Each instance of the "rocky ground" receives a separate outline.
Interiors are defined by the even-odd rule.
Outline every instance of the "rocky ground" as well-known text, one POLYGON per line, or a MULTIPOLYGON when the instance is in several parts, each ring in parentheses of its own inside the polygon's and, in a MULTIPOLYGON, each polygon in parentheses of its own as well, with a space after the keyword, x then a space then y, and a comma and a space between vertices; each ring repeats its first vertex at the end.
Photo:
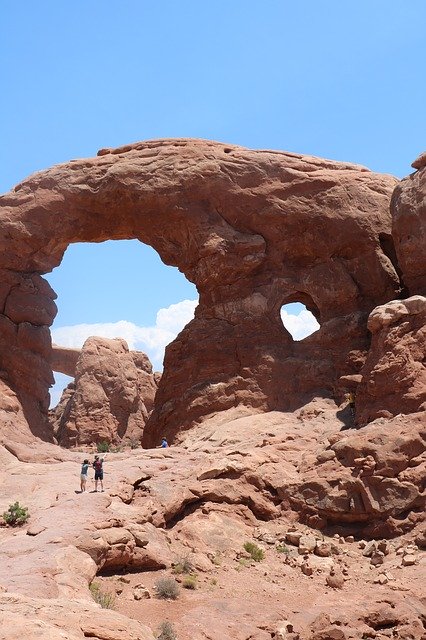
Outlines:
POLYGON ((85 494, 79 493, 80 462, 90 451, 71 451, 40 443, 31 450, 0 451, 1 483, 0 514, 15 500, 29 508, 30 518, 24 526, 0 528, 0 638, 146 640, 158 637, 160 624, 170 620, 179 640, 195 640, 296 638, 314 640, 362 638, 424 638, 426 625, 424 496, 426 423, 424 413, 378 420, 359 430, 354 430, 346 408, 337 409, 331 401, 315 400, 295 413, 244 414, 242 410, 215 415, 182 437, 181 442, 167 449, 137 449, 108 454, 105 463, 105 492, 94 493, 92 479, 85 494), (161 599, 163 577, 178 583, 177 599, 161 599), (249 541, 264 551, 255 560, 243 546, 249 541))

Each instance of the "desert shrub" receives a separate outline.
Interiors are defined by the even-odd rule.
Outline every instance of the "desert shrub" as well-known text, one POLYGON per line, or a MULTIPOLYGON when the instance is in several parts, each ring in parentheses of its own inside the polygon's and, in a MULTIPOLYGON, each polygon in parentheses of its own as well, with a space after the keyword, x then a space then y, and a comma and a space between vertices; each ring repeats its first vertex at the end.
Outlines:
POLYGON ((135 449, 140 448, 141 444, 139 440, 137 439, 130 439, 128 443, 131 449, 135 449))
POLYGON ((189 558, 189 556, 185 556, 180 558, 177 562, 173 564, 172 572, 177 575, 182 574, 190 574, 194 568, 192 563, 189 558))
POLYGON ((113 609, 115 604, 115 597, 113 594, 103 591, 98 583, 92 582, 89 586, 90 591, 94 601, 98 604, 105 609, 113 609))
POLYGON ((120 453, 124 451, 125 449, 123 445, 116 445, 114 446, 109 446, 109 447, 108 451, 112 453, 120 453))
POLYGON ((189 575, 185 576, 182 582, 182 586, 186 589, 194 590, 197 588, 197 584, 196 577, 193 573, 189 575))
POLYGON ((157 640, 177 640, 177 638, 173 625, 169 621, 165 621, 160 624, 159 631, 159 635, 157 636, 157 640))
POLYGON ((179 586, 175 579, 169 577, 165 577, 159 579, 155 585, 156 592, 158 598, 165 599, 170 599, 174 600, 178 598, 179 592, 179 586))
POLYGON ((278 544, 276 547, 276 549, 278 553, 289 554, 290 552, 289 548, 284 544, 278 544))
POLYGON ((250 554, 251 557, 254 561, 259 562, 264 559, 265 554, 263 550, 254 543, 252 542, 245 542, 244 547, 245 551, 250 554))
POLYGON ((3 513, 3 518, 6 523, 11 526, 18 526, 23 524, 27 521, 29 517, 28 508, 21 506, 17 500, 16 502, 10 505, 7 511, 3 513))
POLYGON ((106 453, 110 451, 110 444, 106 441, 102 441, 97 443, 97 452, 100 453, 106 453))
POLYGON ((220 551, 217 551, 211 561, 215 566, 220 566, 222 563, 222 555, 220 551))
POLYGON ((249 560, 246 558, 240 558, 239 557, 238 562, 237 570, 241 570, 243 567, 247 567, 250 566, 250 560, 249 560))

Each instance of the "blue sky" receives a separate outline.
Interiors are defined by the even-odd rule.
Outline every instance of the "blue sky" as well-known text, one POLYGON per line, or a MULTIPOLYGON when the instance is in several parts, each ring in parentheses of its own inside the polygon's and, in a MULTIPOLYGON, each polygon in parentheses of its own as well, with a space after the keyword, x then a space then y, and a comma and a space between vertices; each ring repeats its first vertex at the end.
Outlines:
MULTIPOLYGON (((426 125, 423 114, 426 95, 424 78, 426 6, 425 0, 359 0, 355 3, 333 0, 211 0, 62 0, 2 0, 0 8, 0 78, 3 96, 0 106, 0 192, 6 191, 32 172, 72 158, 96 155, 98 148, 158 137, 202 137, 254 147, 282 149, 364 164, 377 171, 403 177, 411 171, 410 163, 424 149, 426 125)), ((61 266, 48 278, 59 295, 56 328, 83 324, 129 322, 138 327, 159 328, 167 332, 183 308, 173 307, 158 323, 157 312, 186 300, 196 300, 196 291, 177 270, 165 267, 151 249, 134 242, 70 246, 61 266)))

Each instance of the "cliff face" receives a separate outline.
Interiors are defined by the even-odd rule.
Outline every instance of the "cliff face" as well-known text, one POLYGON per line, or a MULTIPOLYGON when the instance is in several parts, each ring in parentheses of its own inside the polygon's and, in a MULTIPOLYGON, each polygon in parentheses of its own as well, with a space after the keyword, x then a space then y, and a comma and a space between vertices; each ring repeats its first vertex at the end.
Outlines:
POLYGON ((392 222, 392 233, 403 279, 409 292, 426 296, 426 153, 424 153, 411 164, 417 170, 399 183, 394 191, 391 204, 392 222))
POLYGON ((145 445, 155 444, 160 435, 174 436, 210 414, 240 405, 255 411, 296 409, 315 395, 333 396, 341 376, 359 374, 370 342, 366 318, 373 308, 399 296, 402 287, 392 246, 389 201, 397 180, 389 176, 375 174, 359 166, 281 152, 258 151, 206 141, 181 139, 144 142, 113 150, 102 150, 96 158, 73 161, 33 175, 0 199, 0 270, 2 275, 0 338, 1 366, 11 387, 25 403, 34 434, 49 438, 46 422, 49 386, 52 382, 49 326, 56 312, 54 293, 40 275, 56 267, 70 242, 136 238, 154 247, 165 263, 177 266, 198 288, 200 299, 194 319, 168 348, 154 410, 145 431, 145 445), (280 306, 292 301, 302 301, 317 317, 322 327, 306 340, 296 343, 280 323, 280 306))

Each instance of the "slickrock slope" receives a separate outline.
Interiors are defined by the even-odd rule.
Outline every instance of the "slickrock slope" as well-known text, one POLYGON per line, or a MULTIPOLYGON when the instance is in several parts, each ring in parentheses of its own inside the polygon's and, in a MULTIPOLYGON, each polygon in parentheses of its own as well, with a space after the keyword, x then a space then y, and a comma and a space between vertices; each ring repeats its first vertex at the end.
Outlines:
POLYGON ((111 640, 149 640, 164 620, 172 621, 179 640, 267 640, 278 638, 313 640, 393 637, 398 640, 421 640, 425 634, 426 612, 423 587, 426 576, 424 494, 426 427, 423 415, 396 418, 390 423, 382 418, 360 430, 346 429, 329 401, 316 400, 295 414, 273 413, 240 418, 222 414, 187 433, 180 446, 164 450, 137 450, 108 455, 105 462, 105 492, 79 494, 79 467, 84 454, 67 452, 68 460, 56 464, 22 463, 4 450, 0 450, 1 512, 15 499, 29 507, 30 521, 20 529, 0 528, 0 638, 30 637, 37 630, 41 638, 99 638, 111 640), (164 577, 178 579, 181 591, 175 602, 158 599, 155 585, 164 577), (94 604, 88 585, 92 581, 114 598, 115 611, 104 611, 94 604), (255 563, 243 545, 250 541, 264 549, 264 559, 255 563), (196 589, 184 589, 190 572, 196 589))
POLYGON ((92 337, 87 339, 78 355, 74 372, 75 380, 64 392, 64 396, 53 413, 55 433, 58 443, 63 446, 74 446, 102 442, 114 444, 125 442, 140 443, 144 426, 153 408, 157 384, 149 358, 143 352, 129 351, 127 343, 122 339, 111 339, 92 337))
POLYGON ((33 433, 49 438, 46 426, 48 388, 52 381, 49 327, 56 313, 55 294, 39 274, 48 272, 59 264, 70 242, 136 238, 154 247, 166 264, 175 265, 196 285, 200 296, 195 318, 167 349, 156 405, 145 433, 145 443, 152 446, 163 433, 171 437, 208 415, 242 404, 254 411, 297 409, 314 395, 335 396, 340 376, 359 374, 370 340, 365 321, 373 308, 399 296, 401 289, 392 243, 389 201, 397 180, 389 176, 376 174, 360 166, 283 152, 257 151, 208 141, 179 139, 143 142, 112 150, 102 150, 96 158, 73 161, 33 175, 0 198, 0 354, 4 379, 25 403, 33 433), (322 328, 303 342, 295 342, 281 324, 280 306, 299 299, 316 315, 322 328))

